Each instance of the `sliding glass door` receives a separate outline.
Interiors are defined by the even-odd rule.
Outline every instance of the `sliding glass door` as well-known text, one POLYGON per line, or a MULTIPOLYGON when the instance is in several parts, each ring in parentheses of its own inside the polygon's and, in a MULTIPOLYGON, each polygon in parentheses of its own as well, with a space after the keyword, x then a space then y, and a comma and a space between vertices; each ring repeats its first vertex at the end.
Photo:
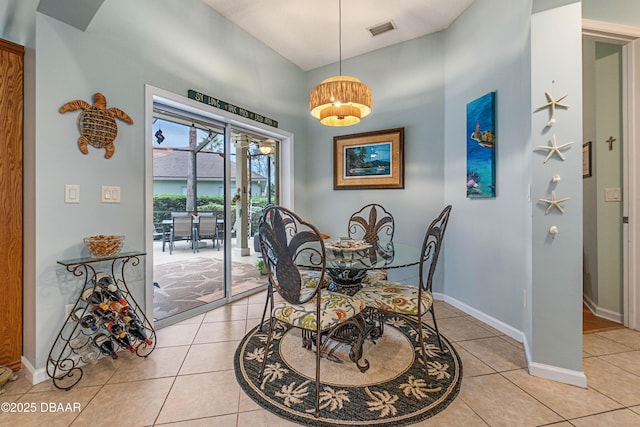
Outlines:
POLYGON ((279 171, 280 141, 246 129, 238 128, 158 103, 154 104, 152 137, 153 165, 153 253, 152 258, 153 296, 153 318, 161 327, 206 311, 226 303, 232 299, 265 288, 267 281, 260 268, 260 252, 257 234, 258 221, 266 205, 279 203, 279 171))
POLYGON ((278 186, 276 162, 279 145, 276 140, 234 129, 231 140, 231 161, 234 195, 232 199, 232 214, 233 220, 232 235, 233 249, 231 253, 232 268, 231 295, 235 296, 266 285, 267 281, 261 261, 258 233, 258 225, 261 214, 267 205, 277 203, 278 197, 278 186))
POLYGON ((224 126, 211 121, 199 121, 156 106, 154 113, 153 136, 153 200, 154 235, 153 272, 154 292, 153 296, 154 318, 159 321, 190 312, 205 305, 226 300, 225 271, 224 230, 225 181, 224 126))

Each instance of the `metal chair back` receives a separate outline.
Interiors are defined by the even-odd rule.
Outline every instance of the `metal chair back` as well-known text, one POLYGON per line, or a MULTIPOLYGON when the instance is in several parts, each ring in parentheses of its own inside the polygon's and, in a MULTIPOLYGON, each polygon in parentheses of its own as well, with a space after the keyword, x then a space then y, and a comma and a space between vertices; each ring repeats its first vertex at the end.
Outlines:
POLYGON ((303 282, 300 270, 296 264, 296 259, 300 256, 309 257, 314 265, 320 270, 319 284, 323 282, 325 271, 325 260, 326 254, 323 240, 319 231, 315 226, 303 220, 295 213, 283 207, 277 206, 272 206, 265 209, 259 224, 259 230, 261 250, 271 285, 289 304, 302 304, 311 300, 318 293, 319 286, 311 293, 301 294, 303 282))
POLYGON ((423 243, 421 253, 421 259, 419 267, 420 286, 422 291, 432 291, 433 282, 433 278, 436 267, 449 218, 452 206, 448 205, 442 211, 437 218, 432 221, 427 230, 423 243), (426 281, 424 279, 426 272, 426 281))
POLYGON ((388 242, 393 240, 394 228, 394 218, 384 207, 378 204, 368 204, 356 212, 351 215, 348 226, 348 236, 354 239, 358 239, 374 245, 380 242, 388 242))

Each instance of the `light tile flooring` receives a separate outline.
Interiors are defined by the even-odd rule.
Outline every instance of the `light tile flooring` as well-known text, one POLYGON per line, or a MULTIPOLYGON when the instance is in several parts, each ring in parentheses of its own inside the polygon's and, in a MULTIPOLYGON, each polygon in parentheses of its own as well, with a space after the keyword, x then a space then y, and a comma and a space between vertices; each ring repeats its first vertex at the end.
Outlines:
MULTIPOLYGON (((13 407, 35 409, 34 413, 0 413, 0 426, 144 426, 159 425, 182 426, 296 426, 260 408, 238 387, 233 369, 233 356, 240 339, 258 322, 262 312, 264 297, 261 293, 158 331, 158 347, 148 359, 135 358, 123 352, 118 360, 104 359, 86 369, 80 383, 68 393, 54 389, 50 381, 32 386, 23 378, 7 385, 7 393, 0 395, 0 401, 22 403, 13 407), (79 405, 82 412, 62 411, 58 404, 68 402, 79 405)), ((441 332, 453 342, 462 359, 464 376, 459 397, 444 411, 416 425, 427 426, 640 426, 640 332, 624 329, 584 335, 584 368, 590 388, 584 389, 538 378, 528 375, 522 345, 447 304, 437 301, 436 308, 441 332)))

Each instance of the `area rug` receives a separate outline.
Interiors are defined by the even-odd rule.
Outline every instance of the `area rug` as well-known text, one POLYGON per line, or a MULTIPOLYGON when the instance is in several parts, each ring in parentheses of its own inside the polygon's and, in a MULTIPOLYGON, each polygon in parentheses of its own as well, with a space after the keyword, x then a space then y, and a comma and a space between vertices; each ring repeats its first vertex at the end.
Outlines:
MULTIPOLYGON (((157 265, 153 267, 154 293, 154 319, 159 320, 214 301, 223 297, 224 283, 223 260, 214 258, 200 257, 195 257, 191 259, 157 265)), ((231 272, 233 289, 249 288, 258 286, 266 283, 266 276, 261 276, 255 266, 249 263, 233 262, 231 272)))
POLYGON ((257 326, 244 337, 236 350, 234 364, 237 381, 245 392, 262 407, 284 418, 304 425, 321 426, 399 426, 414 423, 432 416, 446 408, 458 395, 462 377, 462 365, 459 356, 448 340, 441 335, 444 351, 439 350, 435 331, 425 324, 423 332, 427 343, 431 384, 425 382, 422 360, 416 332, 407 321, 394 317, 387 317, 383 335, 373 343, 368 340, 365 344, 363 357, 369 362, 371 368, 362 374, 348 356, 349 346, 336 342, 321 360, 321 374, 320 417, 315 419, 315 360, 314 351, 303 349, 300 330, 278 322, 272 338, 272 343, 262 383, 258 381, 267 335, 257 326))

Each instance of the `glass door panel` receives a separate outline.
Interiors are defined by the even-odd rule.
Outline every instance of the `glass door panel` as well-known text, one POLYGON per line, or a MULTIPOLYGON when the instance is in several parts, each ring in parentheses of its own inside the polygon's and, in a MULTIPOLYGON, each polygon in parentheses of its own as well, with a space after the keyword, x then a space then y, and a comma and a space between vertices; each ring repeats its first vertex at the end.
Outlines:
POLYGON ((208 304, 223 303, 226 298, 225 271, 224 233, 218 232, 217 227, 224 231, 225 178, 224 173, 224 129, 214 123, 196 122, 188 118, 160 111, 154 111, 153 139, 154 237, 153 272, 154 289, 153 302, 155 320, 164 321, 175 316, 184 317, 209 310, 208 304), (178 226, 174 217, 189 217, 190 223, 186 228, 178 226))
POLYGON ((234 296, 254 290, 267 284, 267 279, 260 267, 260 250, 258 236, 258 223, 265 205, 277 203, 277 188, 276 169, 274 165, 278 149, 277 142, 260 136, 241 132, 232 133, 231 155, 232 185, 235 192, 232 202, 232 214, 234 218, 232 232, 232 244, 231 295, 234 296))

